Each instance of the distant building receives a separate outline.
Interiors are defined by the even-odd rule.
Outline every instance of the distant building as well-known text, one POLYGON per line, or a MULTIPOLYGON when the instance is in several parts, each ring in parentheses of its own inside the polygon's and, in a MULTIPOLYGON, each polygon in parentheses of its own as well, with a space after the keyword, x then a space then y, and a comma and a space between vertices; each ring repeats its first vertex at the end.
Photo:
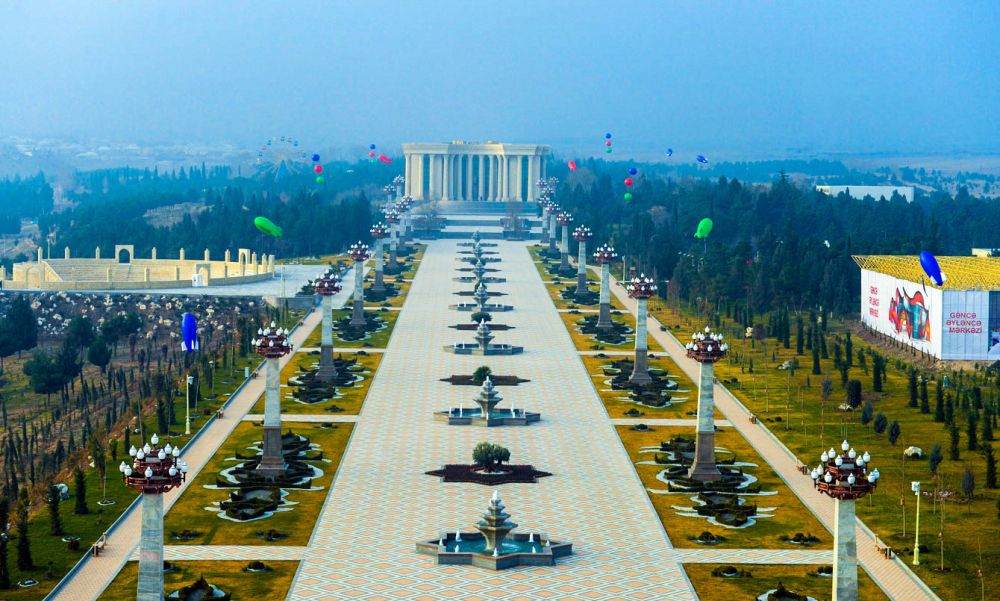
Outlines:
POLYGON ((856 199, 862 199, 867 196, 871 196, 874 200, 889 200, 892 196, 894 192, 898 194, 908 202, 912 202, 914 198, 914 187, 910 186, 867 186, 861 185, 853 186, 841 186, 817 185, 816 190, 827 195, 836 196, 843 192, 856 199))
POLYGON ((971 248, 971 255, 977 257, 993 257, 996 252, 996 256, 1000 256, 1000 249, 982 248, 971 248))
POLYGON ((550 153, 550 147, 542 145, 510 144, 488 141, 484 143, 470 143, 456 140, 449 144, 409 143, 402 145, 406 162, 405 173, 405 194, 417 200, 448 201, 488 201, 501 202, 516 201, 529 202, 535 200, 536 180, 546 176, 546 159, 550 153))
POLYGON ((992 361, 1000 359, 1000 258, 973 256, 938 256, 937 260, 946 279, 942 286, 935 286, 924 273, 917 256, 853 256, 861 271, 861 321, 870 328, 937 358, 945 360, 992 361))

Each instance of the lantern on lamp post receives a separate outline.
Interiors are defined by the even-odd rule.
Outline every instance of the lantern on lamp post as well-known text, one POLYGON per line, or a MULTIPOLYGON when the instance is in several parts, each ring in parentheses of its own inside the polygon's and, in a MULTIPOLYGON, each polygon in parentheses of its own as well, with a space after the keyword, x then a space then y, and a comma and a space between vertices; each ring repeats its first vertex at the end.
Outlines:
POLYGON ((832 597, 835 601, 857 600, 858 596, 856 517, 855 503, 859 499, 874 492, 880 475, 878 469, 870 470, 871 455, 867 452, 860 456, 845 439, 839 453, 832 448, 821 454, 821 464, 812 470, 810 474, 818 491, 833 498, 835 503, 834 546, 832 597))

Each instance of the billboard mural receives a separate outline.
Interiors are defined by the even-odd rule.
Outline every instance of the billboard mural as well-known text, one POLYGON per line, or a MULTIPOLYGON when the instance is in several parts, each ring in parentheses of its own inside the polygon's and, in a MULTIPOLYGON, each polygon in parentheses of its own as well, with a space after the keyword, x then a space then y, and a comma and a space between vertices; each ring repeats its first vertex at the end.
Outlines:
POLYGON ((889 304, 888 320, 894 327, 897 334, 901 334, 915 341, 929 342, 931 338, 930 321, 930 315, 925 302, 923 294, 919 291, 914 292, 911 297, 907 292, 904 286, 900 286, 895 289, 894 295, 889 304))

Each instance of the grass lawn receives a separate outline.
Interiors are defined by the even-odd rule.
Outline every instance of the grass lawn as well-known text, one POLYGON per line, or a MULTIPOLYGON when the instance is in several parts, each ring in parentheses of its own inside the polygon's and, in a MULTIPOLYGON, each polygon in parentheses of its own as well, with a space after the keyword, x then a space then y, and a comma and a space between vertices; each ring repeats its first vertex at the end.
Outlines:
MULTIPOLYGON (((374 310, 383 306, 396 307, 398 308, 403 306, 411 285, 409 282, 401 281, 393 282, 399 290, 399 294, 380 302, 369 301, 366 297, 366 309, 370 310, 374 310)), ((391 283, 390 277, 385 277, 386 283, 391 283)))
MULTIPOLYGON (((597 340, 594 336, 581 332, 577 323, 586 317, 596 315, 591 313, 578 313, 560 312, 559 315, 566 326, 577 350, 634 351, 635 343, 634 333, 625 334, 622 342, 618 344, 611 344, 597 340)), ((647 334, 647 349, 653 353, 662 353, 663 349, 660 344, 647 334)), ((613 315, 611 320, 619 323, 624 322, 634 328, 634 320, 629 321, 630 316, 625 314, 619 315, 613 315)))
MULTIPOLYGON (((335 399, 319 403, 311 404, 297 402, 292 396, 292 389, 288 385, 288 380, 304 368, 312 370, 318 368, 319 352, 312 353, 299 352, 282 368, 281 379, 282 413, 289 414, 354 415, 358 414, 365 399, 373 377, 382 357, 381 353, 361 355, 354 353, 334 353, 334 358, 357 359, 363 369, 354 373, 364 378, 352 386, 337 388, 340 395, 335 399), (344 411, 335 413, 326 412, 325 408, 332 405, 340 407, 344 411)), ((263 393, 249 413, 264 414, 264 396, 263 393)))
MULTIPOLYGON (((368 310, 377 314, 385 323, 385 327, 377 331, 369 333, 366 338, 353 341, 345 341, 339 338, 335 330, 334 334, 334 351, 345 348, 386 348, 395 323, 398 318, 399 311, 383 310, 368 310)), ((321 340, 321 322, 307 338, 302 347, 319 347, 321 340)), ((333 311, 333 320, 337 321, 350 317, 351 309, 339 309, 333 311)))
MULTIPOLYGON (((597 311, 599 308, 599 304, 589 305, 578 305, 572 301, 565 300, 561 295, 566 288, 572 288, 575 292, 576 286, 576 282, 574 278, 572 281, 568 280, 563 280, 558 284, 546 282, 545 286, 549 295, 557 309, 576 309, 597 311)), ((612 310, 624 311, 626 309, 619 300, 612 295, 610 299, 612 310)), ((595 293, 599 293, 599 283, 589 283, 589 289, 595 293)))
POLYGON ((269 544, 297 546, 307 543, 351 434, 353 424, 339 423, 332 429, 321 428, 319 424, 300 423, 286 424, 283 430, 289 429, 310 439, 312 443, 318 444, 329 461, 313 463, 324 473, 313 481, 314 490, 290 489, 286 501, 293 503, 291 511, 279 512, 265 519, 240 523, 220 518, 216 513, 205 510, 214 503, 227 499, 229 489, 209 489, 204 486, 215 484, 217 475, 221 470, 234 465, 233 457, 236 451, 249 452, 247 447, 262 438, 262 427, 258 424, 241 422, 166 515, 164 527, 165 544, 265 545, 269 544), (169 533, 186 529, 203 532, 202 536, 183 542, 172 540, 169 533), (255 533, 271 529, 287 534, 287 538, 269 543, 257 537, 255 533))
MULTIPOLYGON (((561 275, 553 273, 550 269, 558 268, 561 263, 559 259, 546 260, 540 260, 535 256, 534 264, 544 282, 548 285, 552 283, 558 282, 562 285, 576 285, 577 277, 575 263, 571 263, 571 267, 574 272, 570 275, 561 275)), ((593 284, 599 284, 599 276, 590 270, 587 270, 587 282, 593 284)), ((571 258, 575 259, 575 254, 571 258)))
POLYGON ((686 418, 689 411, 697 412, 697 390, 691 380, 679 370, 672 360, 664 356, 649 361, 649 366, 666 370, 678 384, 678 391, 673 395, 676 400, 670 406, 659 408, 641 405, 629 400, 626 391, 612 390, 609 382, 611 378, 602 372, 601 367, 621 358, 617 357, 602 358, 591 356, 580 356, 611 418, 631 418, 624 413, 633 408, 643 413, 643 417, 650 419, 677 418, 686 418))
MULTIPOLYGON (((695 588, 698 598, 702 601, 734 601, 753 600, 758 595, 778 587, 780 582, 790 591, 807 595, 821 601, 831 601, 831 592, 832 582, 830 578, 809 575, 821 567, 817 565, 772 565, 750 564, 702 564, 684 563, 683 567, 695 588), (734 578, 718 577, 711 575, 714 568, 730 565, 751 572, 752 578, 734 578)), ((859 568, 858 601, 887 601, 888 598, 863 570, 859 568)))
MULTIPOLYGON (((791 349, 787 349, 768 338, 766 348, 758 340, 753 349, 733 335, 733 350, 745 355, 743 370, 733 352, 731 360, 717 363, 715 372, 720 381, 738 380, 728 386, 789 449, 810 466, 818 463, 818 453, 846 438, 860 452, 869 451, 882 476, 877 492, 857 505, 858 514, 876 534, 904 554, 912 550, 915 500, 910 490, 910 481, 923 481, 925 491, 935 488, 927 459, 905 460, 902 451, 911 445, 922 448, 926 456, 935 443, 940 444, 945 458, 938 471, 942 487, 954 493, 949 501, 936 507, 929 497, 921 503, 922 533, 920 542, 928 547, 915 571, 943 600, 980 598, 979 565, 996 565, 1000 558, 1000 538, 986 533, 997 531, 997 507, 1000 491, 985 489, 985 463, 980 453, 967 449, 966 415, 956 408, 954 418, 960 430, 959 459, 950 459, 950 434, 943 424, 934 421, 935 385, 930 381, 928 393, 931 410, 928 415, 910 406, 906 368, 900 369, 893 358, 888 360, 882 394, 872 392, 871 357, 867 357, 867 370, 857 362, 857 350, 871 347, 857 336, 853 336, 854 364, 847 377, 861 380, 865 396, 872 401, 875 416, 883 412, 890 423, 897 419, 902 434, 893 446, 884 434, 875 433, 871 424, 861 425, 858 412, 846 413, 836 410, 847 394, 833 365, 833 344, 845 327, 839 322, 832 323, 827 338, 829 359, 820 359, 821 375, 813 375, 811 350, 797 357, 801 367, 792 375, 776 366, 796 357, 795 320, 793 315, 791 349), (972 469, 976 485, 972 507, 965 501, 960 481, 965 467, 972 469), (824 407, 821 395, 821 382, 829 374, 834 390, 824 407), (944 530, 944 565, 952 571, 942 573, 938 532, 944 530), (754 374, 746 373, 750 358, 754 360, 754 374)), ((668 324, 700 322, 691 314, 672 310, 664 318, 668 324)), ((1000 595, 1000 578, 986 577, 986 598, 1000 595)), ((736 327, 724 320, 723 327, 726 334, 736 334, 736 327)), ((990 394, 989 387, 984 387, 984 398, 990 394)), ((1000 451, 1000 443, 993 441, 994 448, 1000 451)))
MULTIPOLYGON (((246 599, 284 599, 290 590, 293 578, 298 568, 299 561, 264 561, 271 571, 249 573, 243 571, 248 562, 234 561, 178 561, 173 563, 178 569, 165 573, 164 578, 166 595, 193 583, 201 577, 231 595, 233 600, 246 599)), ((126 564, 100 597, 100 601, 129 601, 135 599, 138 573, 138 562, 131 561, 126 564)))
MULTIPOLYGON (((721 428, 716 435, 716 446, 734 452, 737 461, 753 463, 758 466, 745 468, 747 473, 756 477, 764 492, 777 490, 777 494, 744 497, 748 503, 756 503, 759 508, 773 507, 773 517, 760 517, 753 526, 742 528, 729 528, 710 524, 705 517, 681 517, 672 506, 695 506, 690 499, 693 494, 658 494, 647 489, 665 490, 667 486, 655 477, 663 468, 658 465, 634 465, 665 528, 675 547, 695 547, 700 545, 689 539, 705 531, 726 537, 725 541, 718 544, 719 548, 802 548, 796 545, 779 541, 781 535, 792 536, 796 533, 812 534, 820 540, 810 548, 831 548, 832 537, 734 428, 721 428)), ((616 429, 633 461, 653 461, 654 453, 639 453, 640 447, 658 447, 659 443, 679 434, 694 439, 694 428, 661 427, 656 425, 648 432, 633 431, 627 426, 617 426, 616 429)))

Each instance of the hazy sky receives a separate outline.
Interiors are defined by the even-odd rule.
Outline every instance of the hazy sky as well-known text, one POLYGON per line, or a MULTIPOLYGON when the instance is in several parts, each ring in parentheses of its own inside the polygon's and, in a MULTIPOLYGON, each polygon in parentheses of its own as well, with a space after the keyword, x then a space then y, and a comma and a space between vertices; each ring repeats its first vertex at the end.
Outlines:
POLYGON ((513 0, 308 2, 66 1, 4 2, 0 7, 0 135, 58 136, 129 141, 234 143, 252 146, 274 134, 294 134, 310 147, 375 143, 394 151, 400 141, 497 140, 599 148, 604 131, 612 131, 619 148, 754 152, 794 148, 853 151, 1000 151, 1000 2, 885 0, 873 2, 834 1, 513 0))

